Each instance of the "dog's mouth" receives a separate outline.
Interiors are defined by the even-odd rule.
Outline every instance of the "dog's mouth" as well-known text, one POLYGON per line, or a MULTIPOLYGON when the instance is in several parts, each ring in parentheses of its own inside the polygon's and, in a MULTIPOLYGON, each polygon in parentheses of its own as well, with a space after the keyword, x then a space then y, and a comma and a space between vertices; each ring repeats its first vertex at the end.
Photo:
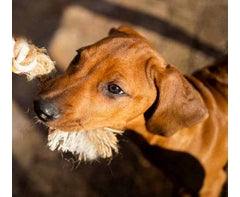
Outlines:
POLYGON ((95 160, 98 158, 111 158, 114 152, 118 154, 118 143, 117 134, 122 134, 123 131, 105 127, 86 131, 80 130, 82 131, 75 131, 67 132, 52 128, 49 128, 48 141, 48 145, 51 151, 57 150, 63 152, 71 152, 72 154, 77 156, 79 161, 88 161, 95 160))

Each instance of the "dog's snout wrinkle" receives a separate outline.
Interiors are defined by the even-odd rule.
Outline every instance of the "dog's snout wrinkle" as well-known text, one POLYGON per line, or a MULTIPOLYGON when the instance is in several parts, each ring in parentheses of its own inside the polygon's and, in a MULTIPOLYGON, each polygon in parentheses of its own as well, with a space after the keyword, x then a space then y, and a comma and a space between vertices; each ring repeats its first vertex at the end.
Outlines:
POLYGON ((34 110, 36 114, 42 121, 47 122, 52 121, 60 117, 60 113, 58 108, 50 101, 45 99, 40 98, 34 101, 34 110))

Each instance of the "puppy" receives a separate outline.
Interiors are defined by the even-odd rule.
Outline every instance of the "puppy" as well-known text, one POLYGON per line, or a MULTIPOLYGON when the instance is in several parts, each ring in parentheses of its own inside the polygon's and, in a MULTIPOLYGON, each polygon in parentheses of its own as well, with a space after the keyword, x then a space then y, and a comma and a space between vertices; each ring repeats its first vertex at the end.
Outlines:
MULTIPOLYGON (((109 36, 92 45, 78 49, 77 54, 63 74, 44 82, 41 90, 34 103, 35 112, 44 123, 51 128, 51 132, 58 131, 79 134, 83 136, 95 133, 100 133, 109 128, 108 132, 127 130, 141 137, 142 143, 139 143, 144 154, 158 166, 165 166, 169 173, 173 172, 173 179, 177 180, 182 195, 186 194, 215 197, 219 195, 226 178, 223 168, 227 161, 227 64, 220 64, 205 68, 188 77, 184 77, 174 66, 168 64, 151 45, 146 39, 129 27, 123 25, 117 29, 113 28, 109 31, 109 36), (169 158, 171 162, 167 166, 169 158), (185 161, 190 160, 190 164, 185 161)), ((98 151, 88 147, 97 147, 97 144, 103 144, 100 137, 93 138, 87 137, 77 142, 85 145, 71 151, 81 155, 90 160, 102 155, 98 151)), ((114 148, 110 145, 108 149, 114 148)), ((71 144, 71 139, 67 145, 71 144)), ((103 146, 99 145, 100 150, 103 146)))

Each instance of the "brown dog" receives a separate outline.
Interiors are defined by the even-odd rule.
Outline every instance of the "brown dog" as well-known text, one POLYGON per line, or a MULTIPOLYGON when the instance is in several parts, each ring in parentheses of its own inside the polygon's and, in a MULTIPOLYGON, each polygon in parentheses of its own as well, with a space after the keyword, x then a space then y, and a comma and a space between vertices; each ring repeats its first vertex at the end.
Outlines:
MULTIPOLYGON (((132 130, 139 134, 153 147, 161 147, 167 150, 188 154, 203 166, 203 176, 200 191, 192 191, 190 186, 189 192, 204 196, 215 197, 219 195, 226 178, 223 168, 227 161, 227 64, 209 67, 197 72, 193 75, 185 78, 172 66, 167 64, 163 58, 156 52, 146 39, 130 28, 122 25, 117 29, 112 29, 108 37, 92 45, 77 50, 77 55, 63 74, 44 83, 38 98, 35 102, 36 113, 48 126, 65 131, 90 130, 105 127, 122 130, 132 130)), ((182 171, 185 172, 187 166, 182 166, 182 171)), ((190 184, 194 182, 194 178, 189 180, 190 184)), ((147 155, 151 157, 156 155, 147 155)))

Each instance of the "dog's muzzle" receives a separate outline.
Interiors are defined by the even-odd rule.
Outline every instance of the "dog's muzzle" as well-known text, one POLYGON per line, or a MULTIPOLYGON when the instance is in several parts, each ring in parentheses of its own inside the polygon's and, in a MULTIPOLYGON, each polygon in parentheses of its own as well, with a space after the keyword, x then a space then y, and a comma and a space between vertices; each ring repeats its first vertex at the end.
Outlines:
POLYGON ((59 110, 51 101, 40 98, 34 101, 34 110, 36 114, 39 118, 41 120, 45 122, 53 121, 59 117, 60 117, 60 113, 59 110))

